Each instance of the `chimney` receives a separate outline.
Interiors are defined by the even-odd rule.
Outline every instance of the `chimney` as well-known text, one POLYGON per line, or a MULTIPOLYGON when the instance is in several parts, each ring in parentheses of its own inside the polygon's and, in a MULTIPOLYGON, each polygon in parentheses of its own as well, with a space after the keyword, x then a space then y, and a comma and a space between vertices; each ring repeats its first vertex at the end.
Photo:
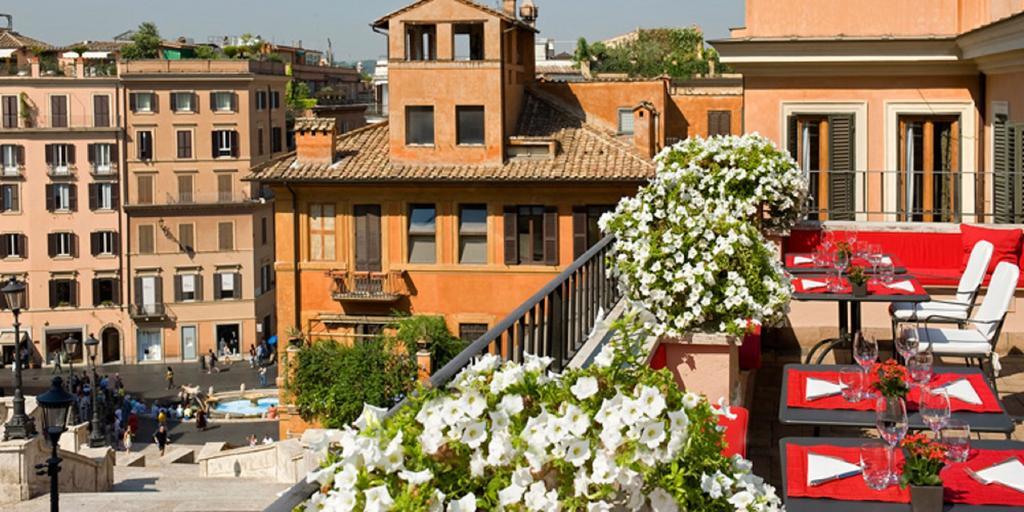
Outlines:
POLYGON ((503 10, 505 14, 511 17, 516 17, 516 10, 517 0, 503 0, 503 10))
POLYGON ((640 154, 649 159, 653 158, 657 151, 658 139, 657 134, 658 124, 657 122, 658 114, 653 104, 649 102, 644 101, 633 109, 634 122, 633 143, 640 154))
POLYGON ((304 164, 315 163, 330 164, 334 162, 337 135, 336 126, 336 120, 332 118, 303 117, 296 120, 294 129, 295 133, 296 153, 296 158, 299 163, 304 164))
POLYGON ((539 10, 532 0, 525 0, 519 10, 520 18, 532 27, 536 28, 536 21, 539 14, 539 10))

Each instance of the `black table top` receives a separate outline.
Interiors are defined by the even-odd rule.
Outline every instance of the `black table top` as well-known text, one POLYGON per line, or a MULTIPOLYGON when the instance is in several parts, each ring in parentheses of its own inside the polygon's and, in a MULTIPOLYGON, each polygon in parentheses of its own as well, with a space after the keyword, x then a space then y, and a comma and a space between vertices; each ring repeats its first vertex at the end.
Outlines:
MULTIPOLYGON (((792 274, 821 274, 830 271, 831 269, 822 267, 810 266, 787 266, 784 268, 792 274)), ((787 256, 798 256, 813 257, 813 253, 786 253, 783 259, 783 262, 787 261, 787 256)), ((906 267, 900 266, 893 266, 893 274, 903 274, 907 273, 906 267)), ((865 267, 865 272, 869 274, 875 274, 874 268, 870 267, 865 267)))
MULTIPOLYGON (((782 471, 782 487, 778 491, 783 497, 788 512, 866 512, 910 512, 910 504, 858 501, 847 501, 811 498, 789 498, 787 493, 786 468, 787 464, 786 446, 790 444, 803 445, 817 445, 826 444, 844 447, 858 446, 866 440, 858 438, 830 438, 794 437, 779 440, 780 460, 782 471)), ((970 505, 960 504, 945 504, 943 512, 1002 512, 1019 511, 1019 507, 970 505)), ((999 450, 1024 449, 1024 442, 1000 440, 979 440, 971 439, 971 446, 975 448, 999 450)))
MULTIPOLYGON (((860 297, 856 297, 851 293, 804 293, 794 292, 791 298, 801 301, 836 301, 859 302, 908 302, 917 303, 930 301, 931 297, 928 293, 918 294, 870 294, 860 297)), ((801 274, 793 277, 804 278, 817 278, 824 280, 828 276, 818 273, 801 274)), ((909 280, 918 281, 915 277, 909 275, 905 275, 898 278, 901 280, 909 280)))
MULTIPOLYGON (((871 428, 875 426, 875 413, 871 411, 837 410, 802 408, 792 408, 787 405, 788 387, 788 375, 791 370, 816 371, 837 371, 845 365, 817 365, 789 364, 784 367, 779 408, 779 422, 785 425, 839 426, 871 428)), ((992 433, 1012 433, 1015 426, 1013 420, 1007 413, 1004 406, 1000 400, 1001 413, 953 412, 950 417, 963 420, 968 423, 973 431, 992 433)), ((935 373, 951 373, 965 375, 982 373, 980 369, 971 367, 935 367, 935 373)), ((927 428, 918 411, 908 411, 908 419, 911 430, 923 430, 927 428)), ((993 394, 998 395, 993 389, 993 394)))

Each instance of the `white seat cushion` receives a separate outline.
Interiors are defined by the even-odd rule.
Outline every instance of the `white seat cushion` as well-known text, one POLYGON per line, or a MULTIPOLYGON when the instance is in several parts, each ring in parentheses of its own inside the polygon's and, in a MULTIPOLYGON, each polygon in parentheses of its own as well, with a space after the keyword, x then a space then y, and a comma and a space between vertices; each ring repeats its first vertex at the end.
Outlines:
POLYGON ((963 305, 944 302, 928 302, 918 303, 899 302, 891 304, 891 313, 894 318, 899 321, 927 321, 933 317, 948 317, 963 320, 967 320, 967 306, 963 305))
POLYGON ((976 329, 972 328, 962 330, 956 329, 922 328, 918 328, 915 333, 920 345, 920 350, 927 350, 930 343, 932 352, 939 355, 988 355, 991 351, 991 345, 983 334, 976 329))

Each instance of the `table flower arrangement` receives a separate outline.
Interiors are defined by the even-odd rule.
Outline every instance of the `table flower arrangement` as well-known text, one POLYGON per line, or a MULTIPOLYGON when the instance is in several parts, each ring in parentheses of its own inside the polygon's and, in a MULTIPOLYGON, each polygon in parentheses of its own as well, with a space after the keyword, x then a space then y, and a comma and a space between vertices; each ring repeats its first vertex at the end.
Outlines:
POLYGON ((651 370, 639 362, 639 352, 616 340, 601 352, 592 366, 558 375, 547 370, 551 359, 527 355, 522 365, 485 354, 459 374, 446 389, 424 390, 410 398, 410 403, 385 420, 370 410, 351 428, 333 433, 336 443, 322 469, 309 475, 322 486, 305 506, 305 511, 397 510, 464 512, 478 510, 538 511, 677 510, 754 511, 781 510, 781 503, 773 488, 751 473, 750 461, 721 456, 723 438, 715 415, 730 415, 728 407, 714 407, 697 394, 680 391, 668 372, 651 370))
POLYGON ((873 389, 883 396, 893 398, 900 398, 905 399, 909 391, 907 383, 909 376, 907 369, 892 358, 876 366, 872 369, 877 378, 871 385, 873 389))
POLYGON ((900 483, 903 488, 910 486, 912 507, 915 512, 938 511, 943 509, 943 491, 940 473, 945 464, 945 449, 940 443, 928 438, 925 432, 906 436, 901 443, 905 453, 905 458, 900 483))
POLYGON ((618 237, 610 256, 622 290, 632 308, 650 313, 647 328, 657 336, 680 337, 693 331, 741 335, 754 326, 779 319, 787 312, 793 286, 777 255, 776 247, 764 237, 761 228, 788 229, 801 217, 806 196, 806 180, 794 161, 765 138, 755 135, 690 139, 665 149, 656 157, 657 175, 634 196, 622 199, 615 210, 601 217, 600 229, 618 237))

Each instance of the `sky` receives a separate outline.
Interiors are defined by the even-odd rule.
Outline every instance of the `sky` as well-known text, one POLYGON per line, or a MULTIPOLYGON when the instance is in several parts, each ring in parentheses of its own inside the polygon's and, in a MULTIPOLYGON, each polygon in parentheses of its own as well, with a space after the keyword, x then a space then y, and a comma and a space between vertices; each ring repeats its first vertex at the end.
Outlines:
MULTIPOLYGON (((204 43, 209 36, 252 33, 277 43, 294 44, 300 41, 307 48, 326 49, 328 37, 332 40, 336 60, 349 61, 380 58, 384 53, 384 36, 373 32, 368 23, 407 4, 412 0, 100 0, 19 0, 0 4, 0 12, 14 15, 14 30, 58 46, 81 40, 107 40, 146 21, 155 22, 164 38, 171 39, 183 35, 204 43)), ((578 37, 599 40, 631 31, 638 27, 688 26, 696 24, 703 28, 708 39, 727 36, 728 28, 743 25, 743 0, 534 0, 540 11, 538 26, 542 36, 560 41, 559 50, 570 48, 578 37)), ((495 6, 501 0, 478 0, 482 4, 495 6)))

